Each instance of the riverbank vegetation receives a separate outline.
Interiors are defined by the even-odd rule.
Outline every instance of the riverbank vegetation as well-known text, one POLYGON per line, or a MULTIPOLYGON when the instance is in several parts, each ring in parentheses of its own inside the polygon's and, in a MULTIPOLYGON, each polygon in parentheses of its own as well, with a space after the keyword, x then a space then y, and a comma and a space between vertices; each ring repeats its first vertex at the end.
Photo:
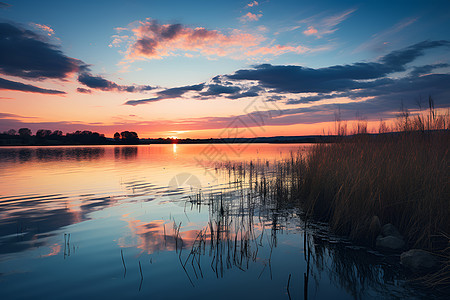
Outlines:
MULTIPOLYGON (((415 248, 422 249, 432 252, 439 257, 442 263, 440 270, 433 275, 429 275, 424 282, 443 287, 450 285, 450 250, 449 246, 450 226, 450 188, 449 149, 450 137, 448 113, 438 114, 431 105, 428 113, 411 116, 406 110, 402 111, 393 127, 389 128, 384 123, 380 123, 380 135, 367 135, 364 123, 360 124, 352 137, 343 136, 339 142, 324 144, 314 144, 308 153, 292 153, 290 158, 280 162, 250 162, 244 165, 240 163, 230 163, 223 166, 231 172, 236 172, 250 179, 250 186, 262 195, 276 199, 279 206, 292 207, 300 207, 306 214, 308 218, 327 222, 333 232, 350 237, 353 241, 373 247, 383 225, 391 223, 398 229, 405 242, 404 250, 415 248)), ((342 124, 338 124, 337 128, 342 128, 342 124)))

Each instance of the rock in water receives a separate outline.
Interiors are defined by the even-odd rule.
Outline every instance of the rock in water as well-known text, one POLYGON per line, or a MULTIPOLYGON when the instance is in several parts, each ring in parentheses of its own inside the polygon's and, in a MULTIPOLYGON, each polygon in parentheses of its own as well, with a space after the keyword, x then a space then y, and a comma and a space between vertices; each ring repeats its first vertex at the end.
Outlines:
POLYGON ((415 272, 426 272, 431 270, 437 267, 439 263, 438 259, 434 255, 429 252, 423 250, 417 249, 413 249, 402 253, 400 257, 402 265, 411 270, 415 272))
POLYGON ((381 235, 378 236, 376 240, 376 247, 379 249, 384 250, 397 251, 403 249, 405 245, 404 239, 395 226, 389 223, 389 224, 384 225, 381 229, 381 235))

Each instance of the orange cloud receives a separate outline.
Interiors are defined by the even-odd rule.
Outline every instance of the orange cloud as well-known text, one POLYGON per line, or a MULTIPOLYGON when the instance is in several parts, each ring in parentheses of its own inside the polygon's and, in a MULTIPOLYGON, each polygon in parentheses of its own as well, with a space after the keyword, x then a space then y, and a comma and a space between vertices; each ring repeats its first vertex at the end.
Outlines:
POLYGON ((55 34, 54 30, 50 27, 46 25, 34 23, 32 23, 33 26, 37 28, 46 32, 47 32, 48 37, 49 36, 51 36, 55 34))
POLYGON ((309 36, 312 35, 319 33, 317 32, 319 31, 312 26, 309 26, 307 30, 303 31, 304 34, 309 36))
POLYGON ((248 12, 248 13, 244 15, 240 18, 241 22, 254 21, 258 21, 262 16, 262 14, 254 14, 250 12, 248 12))
POLYGON ((316 21, 312 18, 306 19, 300 22, 303 23, 310 23, 314 21, 313 25, 309 26, 308 29, 303 32, 306 35, 315 35, 318 39, 326 35, 334 33, 338 30, 338 25, 347 19, 350 15, 356 11, 356 9, 351 9, 341 13, 325 17, 320 20, 316 21))
POLYGON ((247 7, 259 6, 258 5, 260 4, 256 1, 254 1, 249 3, 248 2, 247 7))
MULTIPOLYGON (((242 52, 242 49, 259 45, 262 41, 266 40, 262 36, 246 33, 236 29, 226 34, 216 30, 209 30, 202 27, 193 28, 189 28, 179 24, 165 24, 161 25, 154 21, 149 21, 145 22, 140 22, 140 26, 131 30, 134 34, 134 42, 130 43, 127 52, 127 60, 144 59, 161 59, 162 57, 180 54, 179 52, 184 55, 188 52, 198 52, 205 55, 225 56, 230 54, 242 52)), ((120 39, 120 37, 114 36, 113 44, 117 44, 116 39, 120 39)))

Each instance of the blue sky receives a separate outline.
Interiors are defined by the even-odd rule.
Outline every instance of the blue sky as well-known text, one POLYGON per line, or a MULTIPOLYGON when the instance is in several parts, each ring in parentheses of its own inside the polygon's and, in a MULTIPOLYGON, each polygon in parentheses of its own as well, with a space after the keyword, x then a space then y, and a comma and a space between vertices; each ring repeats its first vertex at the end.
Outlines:
MULTIPOLYGON (((54 127, 64 123, 67 128, 77 128, 98 122, 96 129, 110 132, 115 125, 133 126, 152 134, 165 134, 163 129, 149 130, 152 126, 135 118, 124 120, 123 115, 135 115, 146 121, 180 118, 187 120, 192 117, 199 119, 242 115, 245 106, 257 97, 261 101, 277 102, 277 109, 290 110, 313 105, 310 96, 322 97, 320 105, 332 105, 335 98, 329 96, 334 92, 347 92, 340 96, 356 101, 364 99, 354 93, 358 87, 353 84, 339 90, 325 89, 282 89, 273 81, 265 81, 258 77, 252 77, 254 81, 250 87, 247 78, 230 81, 234 74, 264 64, 272 66, 265 76, 273 76, 285 66, 294 66, 316 70, 337 66, 343 67, 360 63, 378 62, 394 51, 406 50, 418 44, 421 51, 406 63, 378 76, 364 78, 343 76, 340 80, 357 80, 401 79, 409 76, 409 84, 413 84, 411 71, 417 66, 430 66, 425 73, 413 73, 417 76, 441 74, 427 79, 437 78, 417 97, 433 94, 441 107, 448 107, 448 92, 437 80, 446 80, 449 69, 449 47, 447 43, 428 44, 422 49, 421 42, 450 41, 450 1, 444 1, 218 1, 6 1, 0 3, 0 22, 33 32, 37 35, 25 38, 43 40, 48 47, 58 49, 61 55, 79 61, 59 77, 31 76, 7 68, 28 68, 29 66, 12 66, 6 57, 0 67, 0 77, 8 81, 4 83, 0 107, 2 113, 16 116, 3 117, 1 131, 7 126, 26 124, 32 127, 43 125, 54 127), (54 107, 53 100, 42 99, 42 90, 36 91, 35 87, 60 92, 54 112, 35 110, 33 115, 20 108, 30 102, 40 102, 42 107, 54 107), (94 102, 102 109, 88 117, 83 114, 94 102), (174 92, 173 87, 197 86, 203 84, 200 88, 174 92), (17 83, 26 84, 27 88, 17 88, 17 83), (32 123, 23 120, 30 117, 36 118, 32 123), (219 110, 214 110, 211 102, 215 102, 219 110), (123 119, 119 125, 115 119, 119 116, 123 119), (220 80, 210 81, 219 74, 220 80), (193 111, 182 107, 196 107, 193 111), (161 105, 154 102, 170 102, 161 105), (147 99, 152 101, 132 102, 147 99)), ((278 129, 269 132, 283 132, 282 126, 303 125, 302 121, 272 125, 278 129)), ((279 75, 287 82, 304 77, 293 77, 283 69, 279 75)), ((387 112, 378 111, 378 115, 366 114, 369 120, 388 116, 387 112)), ((365 97, 376 96, 376 90, 366 90, 365 97)), ((397 98, 412 97, 412 93, 397 94, 397 98)), ((216 130, 215 126, 206 126, 205 130, 216 130)), ((325 118, 316 124, 332 121, 325 118)), ((205 131, 205 134, 216 135, 214 131, 205 131)), ((360 113, 364 114, 365 107, 361 105, 360 113)), ((29 51, 23 59, 34 54, 29 51)), ((394 83, 389 83, 392 91, 394 83)))

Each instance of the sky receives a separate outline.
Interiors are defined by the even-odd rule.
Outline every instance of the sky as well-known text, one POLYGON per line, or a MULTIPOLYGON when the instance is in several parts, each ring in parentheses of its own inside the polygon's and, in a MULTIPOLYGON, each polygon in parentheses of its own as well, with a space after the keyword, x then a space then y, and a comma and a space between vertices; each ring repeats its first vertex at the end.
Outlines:
POLYGON ((311 135, 333 133, 336 118, 352 123, 356 120, 366 122, 375 129, 381 120, 392 121, 402 107, 416 114, 428 106, 428 96, 433 97, 436 106, 444 111, 450 108, 450 1, 444 1, 230 1, 161 1, 115 0, 103 1, 11 1, 0 2, 0 132, 20 128, 60 130, 66 133, 81 130, 97 131, 111 137, 117 131, 131 130, 146 138, 170 137, 187 138, 280 136, 311 135))

